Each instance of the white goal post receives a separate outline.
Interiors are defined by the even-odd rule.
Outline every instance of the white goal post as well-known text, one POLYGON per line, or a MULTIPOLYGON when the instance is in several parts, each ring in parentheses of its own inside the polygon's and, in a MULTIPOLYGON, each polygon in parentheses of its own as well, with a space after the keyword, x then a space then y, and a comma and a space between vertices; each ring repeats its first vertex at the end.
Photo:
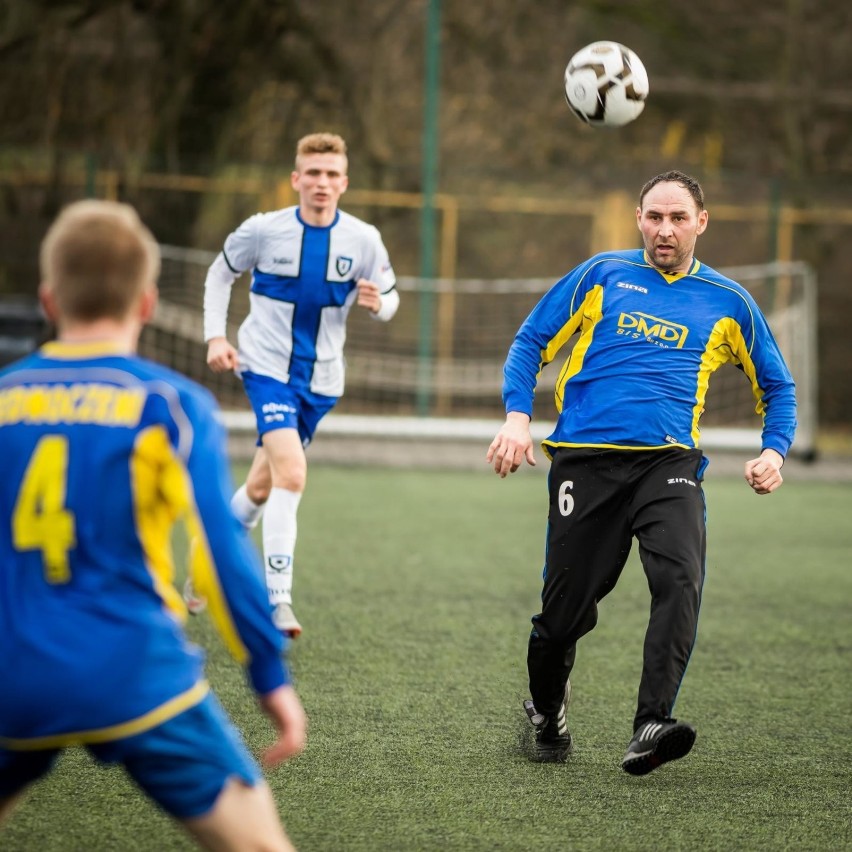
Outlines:
MULTIPOLYGON (((449 280, 400 277, 401 304, 398 314, 390 324, 374 323, 363 311, 353 310, 347 323, 347 390, 334 412, 322 420, 319 434, 376 439, 416 439, 489 442, 504 418, 501 403, 502 363, 519 324, 555 279, 449 280)), ((215 376, 206 368, 202 326, 203 284, 206 270, 216 255, 212 252, 162 245, 161 301, 153 322, 143 334, 140 351, 206 384, 220 400, 230 429, 252 433, 255 424, 238 380, 231 376, 215 376)), ((812 268, 803 262, 765 264, 719 269, 748 289, 763 310, 796 381, 799 427, 792 451, 807 460, 815 456, 817 432, 816 283, 812 268)), ((748 380, 735 368, 727 365, 712 376, 702 426, 702 447, 709 450, 754 451, 760 448, 760 424, 748 380)), ((553 386, 558 370, 555 365, 541 375, 532 434, 538 440, 548 435, 554 415, 553 386)), ((234 284, 229 321, 229 336, 235 342, 236 330, 248 308, 248 281, 245 277, 234 284)))

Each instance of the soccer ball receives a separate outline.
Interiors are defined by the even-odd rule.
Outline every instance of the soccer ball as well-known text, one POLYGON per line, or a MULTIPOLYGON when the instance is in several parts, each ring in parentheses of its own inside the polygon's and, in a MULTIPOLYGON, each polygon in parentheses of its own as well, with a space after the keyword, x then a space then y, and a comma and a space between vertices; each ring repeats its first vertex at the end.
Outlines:
POLYGON ((629 48, 613 41, 598 41, 584 47, 572 57, 566 68, 564 78, 566 100, 571 109, 583 122, 595 126, 623 126, 637 118, 644 108, 649 89, 649 82, 647 72, 639 57, 629 48))

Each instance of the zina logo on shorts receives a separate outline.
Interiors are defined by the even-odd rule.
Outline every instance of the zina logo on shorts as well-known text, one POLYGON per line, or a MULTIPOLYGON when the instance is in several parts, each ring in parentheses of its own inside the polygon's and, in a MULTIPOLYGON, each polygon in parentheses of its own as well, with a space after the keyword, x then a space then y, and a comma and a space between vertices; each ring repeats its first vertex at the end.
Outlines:
POLYGON ((667 484, 672 485, 681 484, 685 484, 689 485, 693 487, 697 487, 695 482, 687 478, 679 477, 673 478, 667 478, 667 484))
POLYGON ((652 343, 664 347, 682 348, 688 333, 688 327, 678 324, 640 312, 621 313, 618 322, 618 334, 625 335, 635 339, 642 338, 652 343))

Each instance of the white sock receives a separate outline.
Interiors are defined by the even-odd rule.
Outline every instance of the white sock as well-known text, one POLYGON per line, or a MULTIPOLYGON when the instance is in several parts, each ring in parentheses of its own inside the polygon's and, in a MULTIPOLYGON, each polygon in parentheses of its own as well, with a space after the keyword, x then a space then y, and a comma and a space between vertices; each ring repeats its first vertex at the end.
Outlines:
POLYGON ((264 510, 264 504, 257 504, 249 498, 245 483, 233 495, 230 503, 232 511, 246 529, 253 529, 257 524, 264 510))
POLYGON ((292 603, 293 559, 297 533, 297 512, 302 493, 279 488, 272 488, 265 510, 263 525, 263 546, 266 582, 271 604, 292 603))

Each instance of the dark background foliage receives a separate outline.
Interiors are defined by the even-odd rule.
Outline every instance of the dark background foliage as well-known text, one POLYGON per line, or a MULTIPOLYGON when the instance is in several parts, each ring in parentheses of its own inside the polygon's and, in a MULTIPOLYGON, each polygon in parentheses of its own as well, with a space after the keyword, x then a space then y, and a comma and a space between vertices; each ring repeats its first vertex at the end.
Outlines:
MULTIPOLYGON (((768 210, 838 211, 838 216, 797 227, 793 257, 816 267, 820 288, 821 416, 839 427, 852 421, 852 362, 846 329, 851 319, 852 140, 852 65, 845 6, 824 0, 711 0, 698 4, 613 0, 442 0, 438 190, 460 197, 592 198, 611 189, 635 193, 648 176, 673 166, 694 173, 705 185, 712 217, 713 204, 762 205, 768 210), (597 38, 621 41, 638 51, 650 73, 651 95, 641 119, 619 131, 584 128, 568 111, 562 97, 562 70, 574 50, 597 38)), ((0 9, 0 292, 34 292, 37 248, 47 223, 64 202, 87 191, 84 175, 112 169, 118 176, 118 194, 135 203, 162 242, 215 249, 235 220, 211 214, 212 200, 202 193, 131 193, 135 175, 152 172, 181 176, 264 175, 273 183, 288 176, 295 140, 316 128, 340 132, 349 140, 352 187, 420 192, 422 179, 424 43, 429 0, 33 0, 5 0, 0 9)), ((507 271, 505 222, 479 214, 462 222, 458 273, 470 276, 558 276, 581 259, 553 237, 553 219, 509 227, 518 249, 507 271)), ((714 266, 770 261, 776 248, 762 228, 733 230, 706 260, 714 266)), ((391 235, 388 240, 399 273, 417 273, 418 241, 415 219, 373 209, 370 217, 391 235)))

